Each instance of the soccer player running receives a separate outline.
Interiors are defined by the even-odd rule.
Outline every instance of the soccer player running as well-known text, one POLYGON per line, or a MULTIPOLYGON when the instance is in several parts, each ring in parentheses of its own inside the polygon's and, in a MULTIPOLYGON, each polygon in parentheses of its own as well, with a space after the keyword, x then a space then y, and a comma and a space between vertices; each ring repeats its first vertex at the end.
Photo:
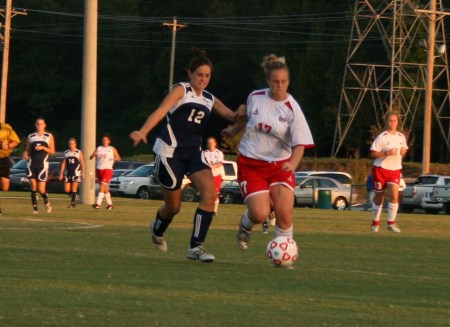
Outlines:
POLYGON ((109 185, 111 180, 113 176, 113 166, 115 161, 120 161, 121 158, 116 148, 110 145, 111 143, 111 136, 108 134, 104 134, 102 138, 102 145, 97 147, 91 155, 89 160, 92 160, 95 156, 96 160, 96 171, 98 180, 100 184, 100 189, 96 201, 93 205, 93 209, 100 209, 103 199, 105 199, 107 204, 106 210, 113 210, 113 205, 111 195, 109 189, 109 185))
POLYGON ((37 193, 38 191, 44 201, 46 213, 50 213, 52 210, 46 189, 46 185, 48 174, 48 169, 49 165, 48 158, 55 153, 55 147, 54 138, 52 134, 46 131, 46 122, 42 117, 36 118, 35 125, 36 131, 28 136, 25 150, 23 153, 23 159, 28 161, 28 176, 30 179, 31 197, 33 209, 33 214, 38 214, 37 197, 37 193))
MULTIPOLYGON (((293 237, 293 225, 292 218, 294 201, 295 171, 303 157, 305 148, 310 148, 314 146, 313 139, 307 122, 297 101, 287 92, 290 80, 290 74, 284 58, 273 55, 265 56, 262 66, 265 72, 269 88, 254 91, 249 96, 247 102, 247 119, 246 130, 238 149, 239 155, 237 160, 238 168, 238 179, 247 209, 241 219, 237 236, 238 247, 242 250, 247 250, 249 246, 250 233, 254 225, 263 223, 271 212, 271 204, 276 216, 275 236, 293 237)), ((223 131, 225 135, 235 135, 241 127, 236 124, 223 131)))
MULTIPOLYGON (((9 190, 10 182, 10 171, 11 165, 10 156, 14 148, 20 144, 20 140, 16 133, 10 125, 5 123, 0 123, 0 172, 1 186, 1 190, 5 192, 9 190)), ((1 205, 0 207, 0 215, 2 215, 1 205)))
POLYGON ((69 195, 70 199, 70 204, 67 208, 74 208, 76 205, 76 198, 78 191, 78 187, 79 183, 84 176, 84 161, 83 154, 81 150, 77 149, 77 142, 75 138, 70 138, 68 142, 69 149, 64 152, 64 159, 61 165, 61 171, 59 176, 59 180, 64 180, 64 191, 69 195))
POLYGON ((212 71, 212 63, 203 50, 194 49, 195 55, 190 62, 188 70, 189 82, 182 82, 174 85, 157 109, 149 116, 140 130, 134 131, 129 135, 135 147, 140 141, 147 142, 146 136, 164 117, 166 121, 154 145, 153 150, 156 154, 155 159, 155 175, 163 189, 164 203, 157 212, 155 220, 150 225, 152 240, 155 247, 162 252, 167 252, 167 245, 164 235, 175 215, 179 213, 181 205, 181 184, 185 174, 190 179, 201 195, 200 202, 194 216, 194 225, 186 258, 203 262, 212 262, 216 258, 211 254, 206 252, 203 246, 205 240, 214 215, 214 203, 217 198, 213 176, 210 167, 202 155, 202 134, 209 120, 212 111, 228 121, 234 122, 238 116, 210 93, 205 90, 209 83, 212 71))
POLYGON ((214 215, 218 215, 219 197, 222 181, 221 168, 223 166, 224 156, 222 151, 217 148, 217 140, 213 137, 209 137, 207 140, 207 148, 204 152, 204 155, 207 162, 210 165, 214 179, 216 192, 217 196, 214 205, 214 215))
POLYGON ((388 207, 388 222, 387 229, 399 234, 401 231, 395 222, 399 205, 399 187, 402 171, 402 157, 406 155, 408 147, 405 136, 398 131, 399 119, 399 112, 388 111, 386 115, 386 130, 379 134, 375 139, 371 146, 371 155, 375 160, 373 166, 373 190, 375 194, 372 206, 372 219, 371 232, 379 232, 380 218, 383 207, 385 189, 388 189, 390 196, 388 207))

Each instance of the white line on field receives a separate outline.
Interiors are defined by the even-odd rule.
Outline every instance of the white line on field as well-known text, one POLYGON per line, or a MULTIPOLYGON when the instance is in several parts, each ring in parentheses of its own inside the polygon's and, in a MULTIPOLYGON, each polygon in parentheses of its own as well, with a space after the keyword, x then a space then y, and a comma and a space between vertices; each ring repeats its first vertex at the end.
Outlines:
MULTIPOLYGON (((39 227, 39 229, 43 229, 64 230, 69 230, 86 229, 101 228, 105 226, 98 224, 93 224, 85 222, 79 222, 57 221, 50 221, 42 219, 28 218, 23 219, 25 220, 42 223, 70 224, 80 225, 81 226, 67 227, 39 227)), ((4 229, 13 230, 23 230, 36 229, 38 228, 30 227, 11 227, 1 226, 0 224, 0 230, 4 229)), ((0 220, 6 220, 6 218, 0 218, 0 220)))

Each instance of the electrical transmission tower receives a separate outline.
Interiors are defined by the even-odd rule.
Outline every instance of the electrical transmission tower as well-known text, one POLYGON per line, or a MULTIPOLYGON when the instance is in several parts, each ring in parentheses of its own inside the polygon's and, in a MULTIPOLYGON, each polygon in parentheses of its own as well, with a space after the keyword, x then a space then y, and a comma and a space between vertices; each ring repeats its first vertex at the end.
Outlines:
POLYGON ((332 152, 332 156, 336 156, 341 149, 352 125, 358 117, 367 121, 374 121, 378 127, 382 126, 384 113, 388 110, 397 110, 402 118, 402 129, 407 133, 412 130, 419 117, 423 117, 423 109, 427 86, 427 54, 435 52, 432 89, 433 98, 432 109, 436 121, 443 136, 448 149, 450 150, 450 85, 446 46, 442 0, 433 0, 437 7, 431 8, 436 15, 435 26, 435 38, 432 43, 435 51, 428 51, 427 40, 430 31, 428 14, 431 4, 418 8, 417 1, 403 0, 356 0, 353 21, 339 106, 332 152))

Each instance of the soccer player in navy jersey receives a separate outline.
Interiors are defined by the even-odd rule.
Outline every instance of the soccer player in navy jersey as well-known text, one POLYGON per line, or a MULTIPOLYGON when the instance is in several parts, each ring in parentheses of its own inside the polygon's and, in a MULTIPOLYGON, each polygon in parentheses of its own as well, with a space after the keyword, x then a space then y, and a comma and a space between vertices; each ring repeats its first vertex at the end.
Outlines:
POLYGON ((46 213, 50 213, 52 210, 46 190, 46 185, 49 165, 48 158, 55 153, 55 147, 54 138, 52 134, 46 131, 46 122, 42 117, 36 118, 35 125, 36 131, 28 136, 27 141, 26 148, 23 154, 23 159, 28 161, 28 177, 30 178, 31 196, 33 210, 33 214, 38 214, 37 197, 37 192, 39 192, 44 201, 46 213))
POLYGON ((184 82, 174 85, 157 109, 151 113, 140 130, 133 131, 130 135, 135 147, 140 141, 147 142, 147 134, 165 117, 165 124, 153 147, 155 154, 155 175, 163 189, 164 203, 157 212, 156 218, 151 224, 152 242, 157 249, 163 252, 167 252, 167 244, 164 238, 164 234, 176 214, 180 212, 181 202, 181 184, 185 175, 190 179, 201 195, 201 199, 194 216, 194 225, 186 258, 203 262, 212 262, 216 258, 211 254, 206 252, 203 245, 214 215, 214 203, 217 197, 213 175, 210 167, 202 155, 201 147, 202 143, 202 133, 207 125, 212 111, 230 122, 235 121, 239 115, 231 110, 205 89, 210 81, 212 70, 212 63, 202 50, 194 49, 196 55, 191 59, 188 70, 189 82, 184 82))

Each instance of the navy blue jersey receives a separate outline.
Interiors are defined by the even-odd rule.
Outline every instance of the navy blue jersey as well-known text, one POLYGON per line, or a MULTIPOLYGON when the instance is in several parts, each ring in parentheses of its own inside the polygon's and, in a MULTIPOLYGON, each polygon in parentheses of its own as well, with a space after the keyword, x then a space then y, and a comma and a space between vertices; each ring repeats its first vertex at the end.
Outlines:
POLYGON ((64 153, 65 160, 66 166, 66 175, 70 177, 75 176, 81 176, 81 170, 80 155, 81 151, 78 149, 73 150, 75 151, 66 150, 64 153))
POLYGON ((48 166, 48 153, 43 150, 36 150, 35 147, 39 145, 49 147, 50 143, 50 139, 52 138, 52 133, 45 132, 41 135, 36 134, 38 133, 33 133, 28 136, 28 140, 30 145, 29 159, 30 167, 44 167, 48 166))
POLYGON ((172 157, 178 152, 183 153, 190 149, 200 149, 202 144, 202 134, 208 123, 214 102, 214 95, 204 90, 199 97, 192 88, 189 83, 180 83, 176 85, 182 85, 185 90, 185 94, 170 110, 166 117, 166 123, 163 127, 159 136, 156 141, 153 149, 155 153, 165 157, 172 157))

